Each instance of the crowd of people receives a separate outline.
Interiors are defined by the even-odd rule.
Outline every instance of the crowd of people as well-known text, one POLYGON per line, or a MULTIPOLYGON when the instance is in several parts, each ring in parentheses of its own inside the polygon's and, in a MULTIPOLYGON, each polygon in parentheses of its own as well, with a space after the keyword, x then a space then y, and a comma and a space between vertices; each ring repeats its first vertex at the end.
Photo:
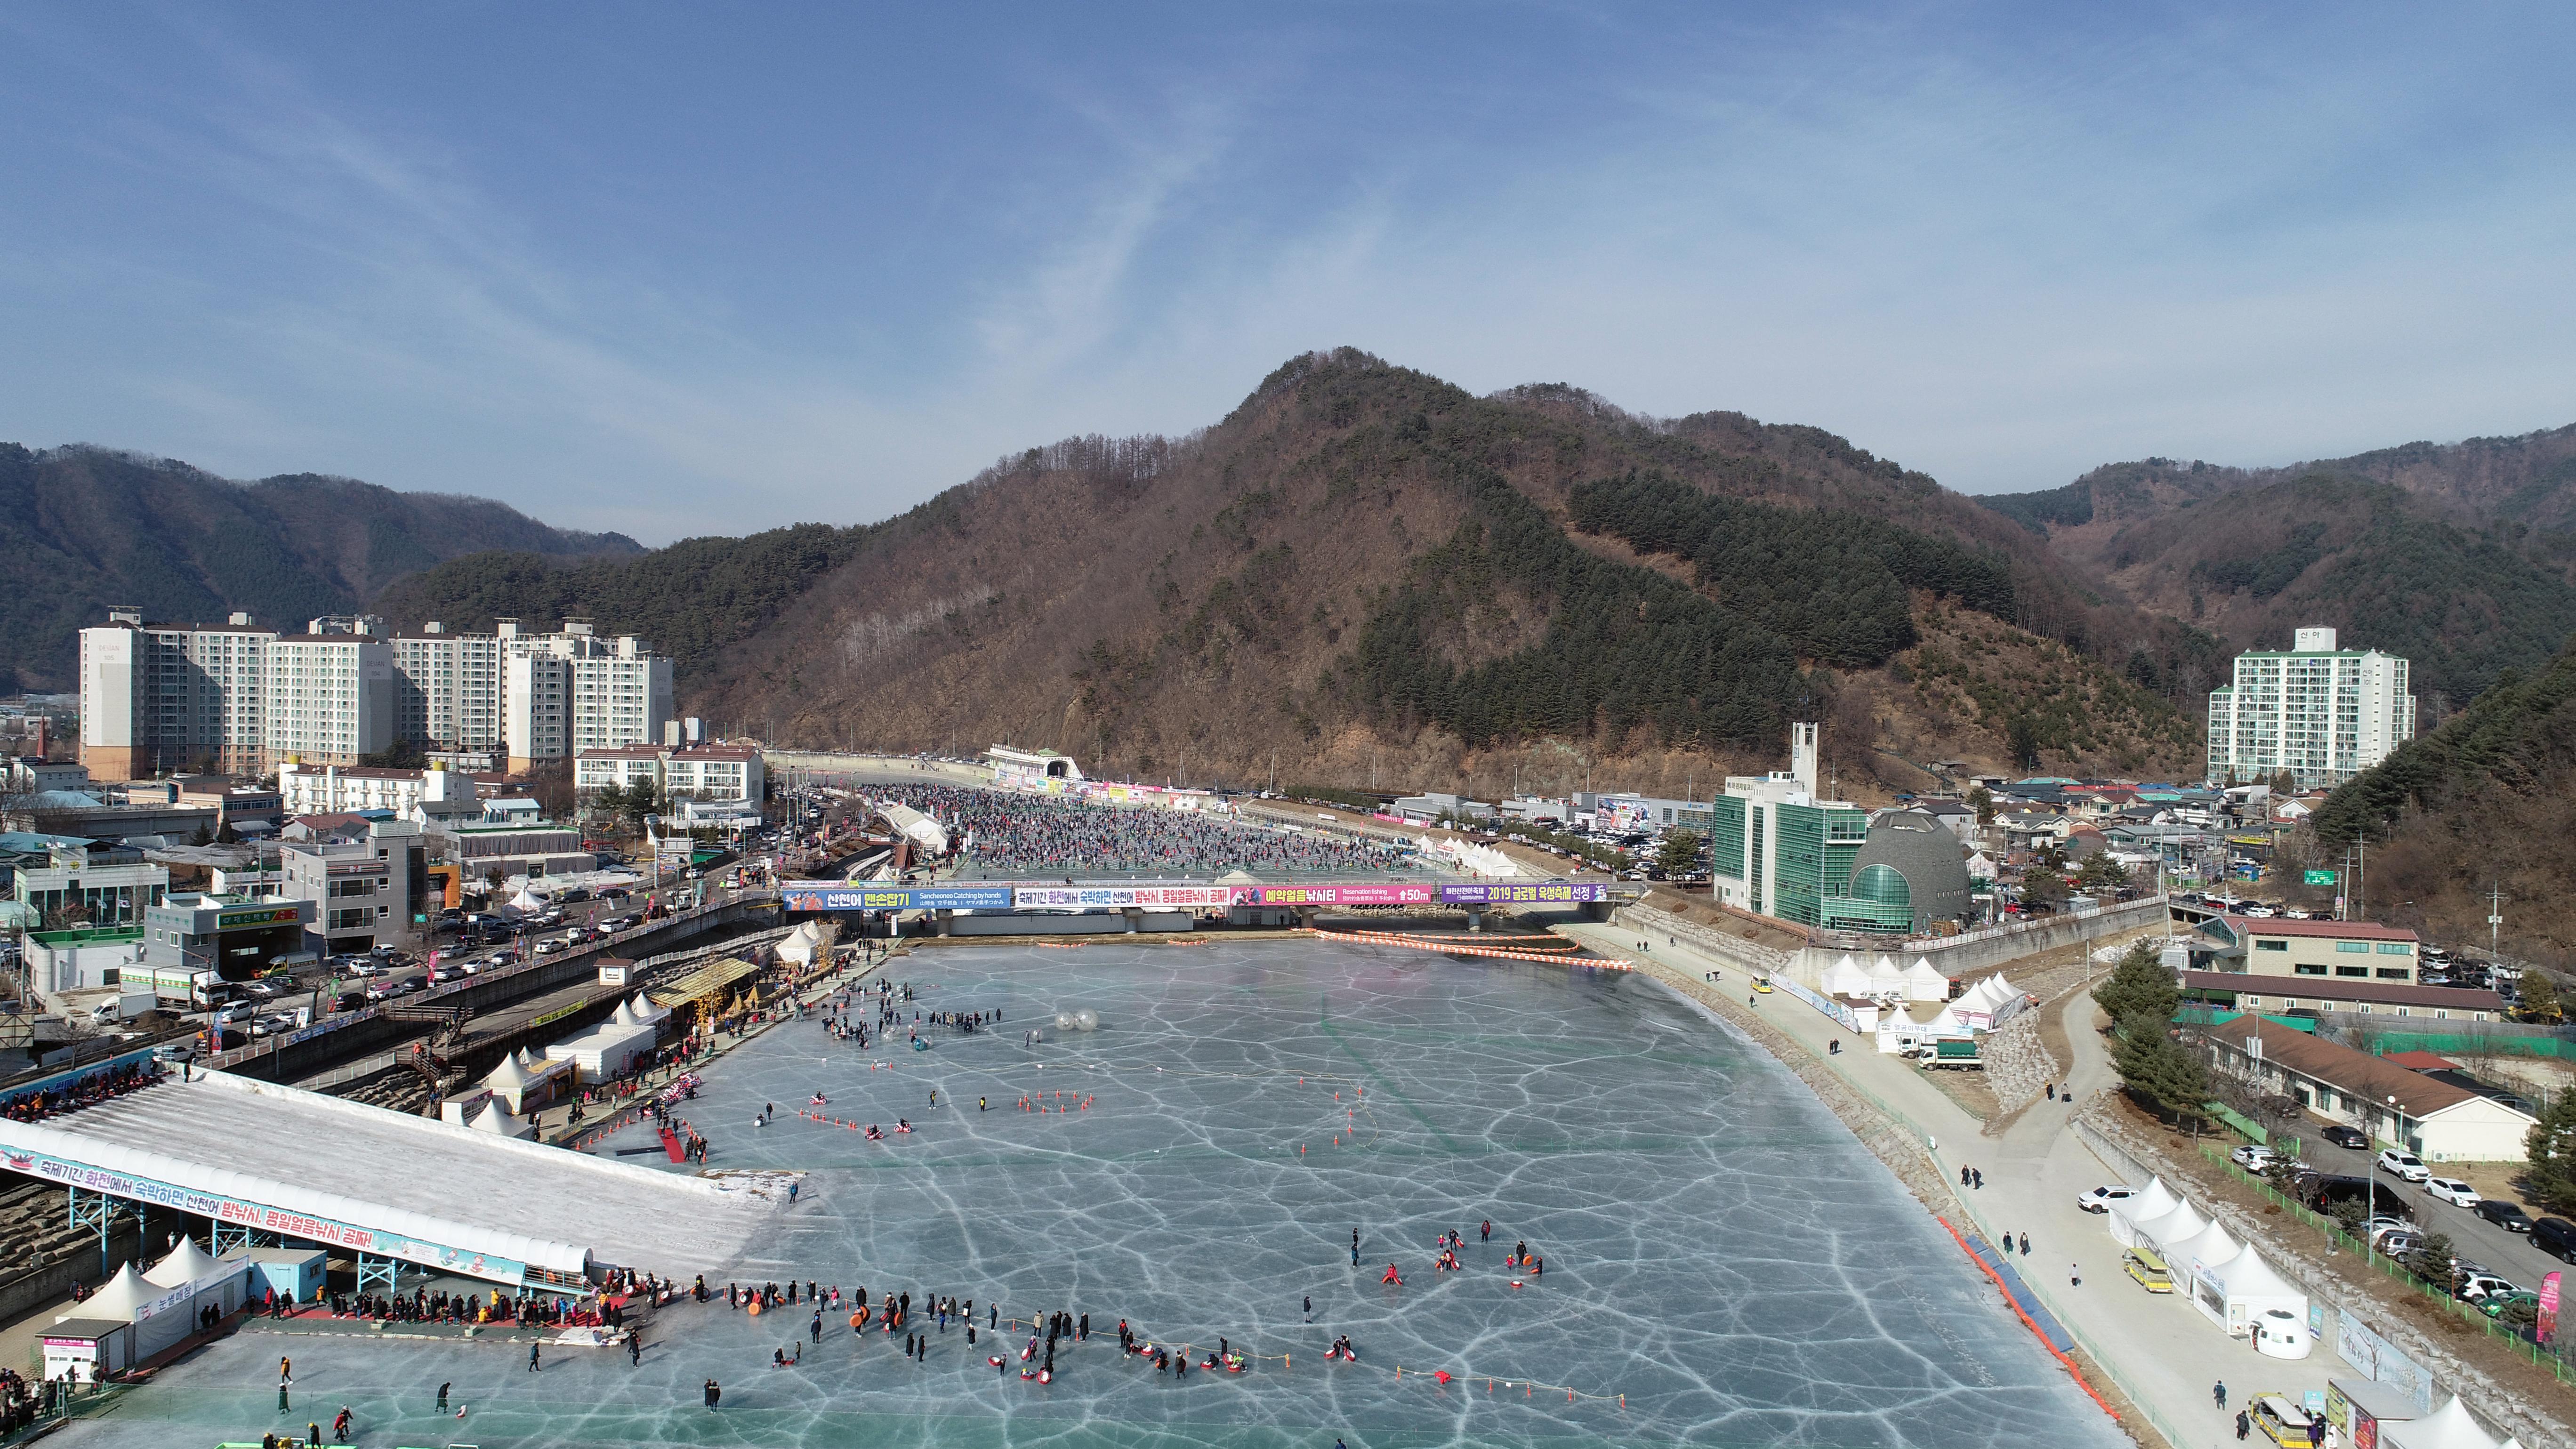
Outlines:
POLYGON ((625 1316, 612 1297, 602 1294, 594 1302, 558 1294, 523 1293, 505 1296, 496 1288, 485 1294, 437 1292, 417 1288, 410 1294, 332 1294, 329 1301, 332 1316, 372 1321, 551 1327, 618 1327, 625 1316))
POLYGON ((1101 872, 1195 875, 1237 870, 1282 873, 1374 872, 1401 864, 1397 845, 1313 832, 1288 833, 1170 809, 1101 806, 995 790, 926 785, 883 786, 878 798, 909 806, 935 818, 949 832, 952 850, 972 865, 991 871, 1035 874, 1101 872))
POLYGON ((160 1082, 166 1077, 166 1070, 157 1062, 131 1063, 92 1072, 43 1090, 27 1092, 8 1100, 5 1110, 10 1119, 25 1122, 39 1121, 111 1100, 160 1082))

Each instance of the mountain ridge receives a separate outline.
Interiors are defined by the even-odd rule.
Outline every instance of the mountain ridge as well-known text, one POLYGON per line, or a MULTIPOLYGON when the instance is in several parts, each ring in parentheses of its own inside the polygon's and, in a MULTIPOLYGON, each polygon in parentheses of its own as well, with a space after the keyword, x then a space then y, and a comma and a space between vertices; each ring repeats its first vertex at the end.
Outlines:
POLYGON ((495 547, 516 546, 559 557, 644 552, 630 537, 556 529, 493 500, 448 493, 404 493, 352 479, 303 472, 244 482, 226 479, 175 460, 81 444, 41 450, 0 442, 0 668, 0 690, 75 687, 78 629, 102 622, 108 606, 137 605, 154 620, 217 621, 238 610, 289 628, 311 617, 355 611, 400 577, 443 560, 495 547))

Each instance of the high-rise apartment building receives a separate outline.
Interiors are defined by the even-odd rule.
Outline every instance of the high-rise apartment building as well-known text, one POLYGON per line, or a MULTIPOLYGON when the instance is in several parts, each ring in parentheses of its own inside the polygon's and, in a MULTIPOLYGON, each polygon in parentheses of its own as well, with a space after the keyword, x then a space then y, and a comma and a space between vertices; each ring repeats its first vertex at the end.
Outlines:
POLYGON ((234 613, 225 624, 147 624, 139 610, 115 608, 106 625, 83 629, 80 635, 81 759, 96 780, 120 780, 204 764, 222 772, 263 768, 266 653, 277 631, 258 627, 247 613, 234 613))
POLYGON ((2251 651, 2236 657, 2231 685, 2212 691, 2208 704, 2208 779, 2268 780, 2286 770, 2301 788, 2329 788, 2380 762, 2415 733, 2415 701, 2409 690, 2409 661, 2379 651, 2339 651, 2334 628, 2298 628, 2290 651, 2251 651))
POLYGON ((384 750, 394 743, 394 658, 390 643, 378 633, 333 629, 334 624, 354 623, 359 630, 381 621, 314 620, 311 632, 274 637, 264 648, 263 697, 265 761, 276 761, 292 755, 318 765, 357 765, 363 755, 384 750))
POLYGON ((531 636, 520 633, 515 620, 499 621, 500 639, 507 656, 505 733, 512 769, 523 769, 538 761, 577 755, 584 750, 653 742, 672 713, 672 661, 652 654, 649 644, 632 636, 598 637, 587 620, 569 619, 558 634, 531 636))
POLYGON ((417 633, 392 640, 396 673, 396 736, 442 750, 499 751, 505 743, 505 649, 499 636, 451 633, 438 621, 430 621, 417 633))
POLYGON ((382 620, 370 616, 315 619, 302 634, 282 635, 236 613, 225 626, 145 624, 139 611, 116 609, 106 625, 81 631, 82 759, 97 780, 122 780, 200 765, 231 773, 261 773, 292 754, 310 766, 350 765, 403 739, 440 751, 507 751, 514 769, 599 748, 652 742, 672 713, 672 664, 634 636, 599 637, 585 620, 567 620, 559 634, 525 635, 515 620, 501 620, 495 634, 454 634, 432 621, 417 635, 389 639, 382 620))

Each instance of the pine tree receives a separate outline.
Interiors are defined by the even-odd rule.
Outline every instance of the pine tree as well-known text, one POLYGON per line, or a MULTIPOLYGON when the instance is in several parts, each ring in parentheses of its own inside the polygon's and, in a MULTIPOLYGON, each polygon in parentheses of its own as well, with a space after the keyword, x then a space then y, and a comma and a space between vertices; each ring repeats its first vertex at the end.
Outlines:
POLYGON ((2527 1136, 2529 1198, 2549 1211, 2563 1214, 2576 1213, 2576 1090, 2562 1091, 2527 1136))
POLYGON ((2207 1071, 2201 1060, 2173 1037, 2168 1020, 2141 1013, 2119 1021, 2113 1062, 2127 1088, 2166 1110, 2179 1113, 2196 1112, 2208 1097, 2207 1071))
POLYGON ((2093 994, 2093 998, 2117 1024, 2139 1016, 2170 1023, 2181 998, 2174 974, 2162 964, 2158 947, 2153 942, 2142 941, 2132 946, 2093 994))

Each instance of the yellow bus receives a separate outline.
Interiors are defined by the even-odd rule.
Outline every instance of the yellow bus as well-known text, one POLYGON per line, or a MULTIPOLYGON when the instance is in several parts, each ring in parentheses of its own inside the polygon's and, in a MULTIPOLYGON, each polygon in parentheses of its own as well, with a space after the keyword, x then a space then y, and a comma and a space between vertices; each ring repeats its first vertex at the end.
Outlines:
POLYGON ((2136 1246, 2124 1253, 2123 1268, 2130 1277, 2151 1293, 2171 1293, 2175 1289, 2168 1265, 2154 1252, 2143 1246, 2136 1246))

